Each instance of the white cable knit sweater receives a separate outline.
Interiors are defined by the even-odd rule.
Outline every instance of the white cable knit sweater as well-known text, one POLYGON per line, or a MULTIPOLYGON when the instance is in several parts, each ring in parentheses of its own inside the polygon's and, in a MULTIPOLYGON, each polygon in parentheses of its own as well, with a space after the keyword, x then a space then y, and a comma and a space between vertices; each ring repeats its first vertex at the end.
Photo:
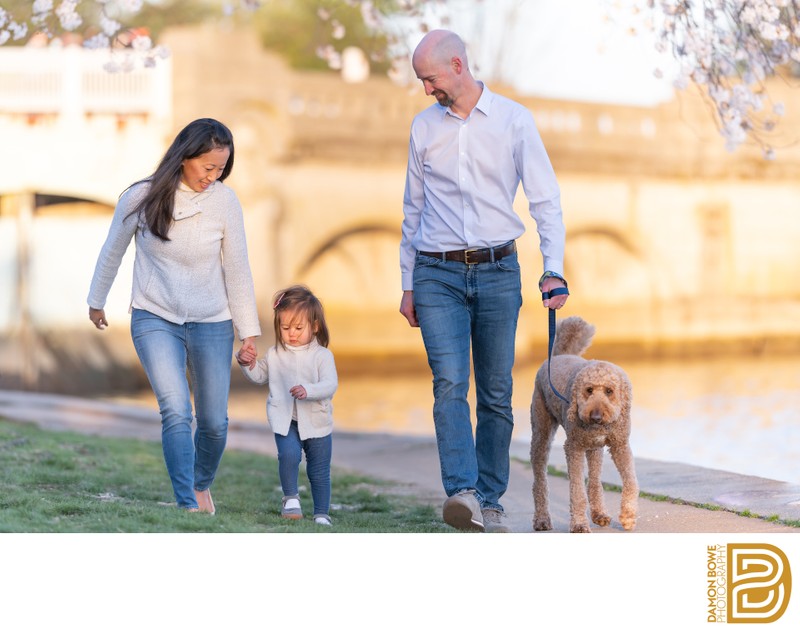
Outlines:
POLYGON ((309 344, 297 347, 275 345, 269 348, 265 356, 257 360, 252 370, 247 366, 241 366, 241 370, 247 379, 256 384, 268 384, 267 413, 269 423, 274 433, 285 436, 288 432, 296 408, 296 417, 300 439, 324 437, 332 432, 333 423, 331 399, 339 384, 333 354, 328 348, 319 345, 315 338, 309 344), (289 392, 294 385, 303 385, 308 398, 295 400, 289 392))
POLYGON ((170 241, 161 241, 141 225, 137 217, 129 213, 147 190, 148 183, 139 183, 126 190, 118 201, 107 238, 99 254, 87 301, 91 308, 103 308, 122 259, 135 233, 136 249, 134 264, 131 308, 143 309, 176 324, 188 322, 215 322, 232 319, 240 339, 261 334, 257 311, 253 281, 248 259, 242 209, 235 192, 218 180, 205 191, 198 193, 181 183, 176 193, 173 221, 168 234, 170 241))

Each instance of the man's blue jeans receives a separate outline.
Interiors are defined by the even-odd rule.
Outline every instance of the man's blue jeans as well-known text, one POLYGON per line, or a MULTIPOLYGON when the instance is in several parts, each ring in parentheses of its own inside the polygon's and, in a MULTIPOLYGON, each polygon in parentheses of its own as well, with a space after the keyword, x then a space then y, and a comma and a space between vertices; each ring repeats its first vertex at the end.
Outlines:
POLYGON ((433 377, 434 408, 433 413, 444 490, 449 497, 464 489, 475 489, 483 508, 503 508, 498 501, 507 489, 509 473, 509 450, 513 427, 512 398, 512 369, 514 364, 516 327, 522 302, 520 272, 517 254, 513 253, 499 261, 468 265, 418 254, 415 263, 413 289, 414 304, 433 377), (474 439, 468 397, 470 375, 470 349, 475 375, 476 399, 476 423, 474 439))
POLYGON ((205 490, 211 486, 226 444, 228 421, 227 413, 234 334, 232 321, 175 324, 144 310, 134 309, 131 318, 131 332, 135 348, 157 399, 162 419, 162 446, 166 465, 178 506, 182 508, 197 508, 194 490, 205 490), (192 438, 192 393, 198 427, 192 438), (191 392, 186 370, 191 377, 191 392))
POLYGON ((298 484, 299 468, 304 451, 306 456, 306 473, 309 479, 314 507, 314 515, 328 515, 330 510, 331 492, 331 475, 330 471, 332 454, 332 435, 302 440, 299 434, 297 422, 292 420, 287 436, 274 435, 278 452, 280 482, 284 496, 298 495, 298 484))

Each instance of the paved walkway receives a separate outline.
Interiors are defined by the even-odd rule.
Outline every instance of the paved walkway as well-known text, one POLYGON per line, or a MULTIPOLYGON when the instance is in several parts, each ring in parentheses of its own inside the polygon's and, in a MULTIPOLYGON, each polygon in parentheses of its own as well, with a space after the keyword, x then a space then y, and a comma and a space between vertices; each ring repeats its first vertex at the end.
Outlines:
MULTIPOLYGON (((800 532, 798 528, 735 514, 747 510, 752 514, 800 521, 800 485, 677 464, 637 459, 636 466, 641 492, 691 503, 685 504, 640 499, 637 533, 763 533, 800 532), (700 505, 714 505, 728 510, 708 510, 700 505)), ((431 438, 368 433, 334 432, 334 467, 393 482, 396 491, 409 493, 438 506, 446 499, 442 490, 435 441, 431 438)), ((149 408, 57 395, 0 390, 0 417, 35 423, 42 428, 57 431, 68 430, 97 435, 160 440, 160 424, 157 412, 149 408)), ((526 445, 514 443, 509 489, 502 500, 515 532, 532 532, 533 504, 531 494, 532 475, 526 445)), ((274 439, 263 419, 231 418, 228 448, 275 455, 274 439)), ((569 513, 567 481, 564 477, 550 476, 551 508, 554 532, 568 532, 569 513)), ((606 492, 606 501, 614 521, 606 528, 594 527, 594 533, 624 533, 616 518, 619 508, 619 493, 606 492)), ((620 484, 615 468, 607 455, 604 468, 604 481, 620 484)), ((566 471, 562 450, 554 446, 550 465, 566 471)))

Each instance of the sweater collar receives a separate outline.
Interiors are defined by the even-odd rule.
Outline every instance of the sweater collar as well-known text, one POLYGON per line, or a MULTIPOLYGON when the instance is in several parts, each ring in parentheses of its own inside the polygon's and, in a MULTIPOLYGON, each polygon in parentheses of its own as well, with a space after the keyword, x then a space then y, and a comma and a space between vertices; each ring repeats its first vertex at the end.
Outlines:
POLYGON ((187 185, 183 181, 179 180, 177 191, 187 195, 188 198, 193 201, 197 201, 211 194, 215 189, 218 183, 216 180, 203 191, 198 192, 193 190, 187 185))
POLYGON ((197 214, 202 211, 201 202, 209 198, 213 193, 218 182, 214 181, 205 191, 197 192, 192 189, 182 182, 179 182, 173 210, 173 219, 177 221, 189 218, 197 214))
POLYGON ((300 352, 304 351, 309 350, 319 345, 316 339, 317 338, 313 338, 308 344, 300 346, 285 346, 285 349, 294 352, 300 352))

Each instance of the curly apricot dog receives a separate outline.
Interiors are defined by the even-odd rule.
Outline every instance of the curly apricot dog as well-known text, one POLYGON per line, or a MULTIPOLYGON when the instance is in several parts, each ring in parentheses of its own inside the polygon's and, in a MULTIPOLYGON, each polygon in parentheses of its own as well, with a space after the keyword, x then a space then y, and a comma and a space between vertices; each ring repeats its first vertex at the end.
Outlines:
POLYGON ((601 526, 609 526, 611 519, 605 509, 601 479, 603 448, 607 446, 622 479, 620 522, 626 531, 635 528, 639 490, 629 439, 631 427, 630 415, 632 390, 629 378, 621 368, 609 362, 585 359, 581 356, 591 344, 595 328, 579 317, 573 316, 559 322, 550 365, 552 385, 569 400, 569 405, 558 398, 549 385, 547 361, 537 372, 531 408, 532 439, 531 444, 531 458, 534 480, 532 489, 535 508, 532 528, 537 531, 552 530, 548 498, 547 466, 551 445, 559 425, 565 428, 566 436, 564 445, 569 481, 570 503, 570 532, 591 532, 587 514, 587 499, 583 465, 584 455, 588 465, 588 499, 592 522, 601 526))

